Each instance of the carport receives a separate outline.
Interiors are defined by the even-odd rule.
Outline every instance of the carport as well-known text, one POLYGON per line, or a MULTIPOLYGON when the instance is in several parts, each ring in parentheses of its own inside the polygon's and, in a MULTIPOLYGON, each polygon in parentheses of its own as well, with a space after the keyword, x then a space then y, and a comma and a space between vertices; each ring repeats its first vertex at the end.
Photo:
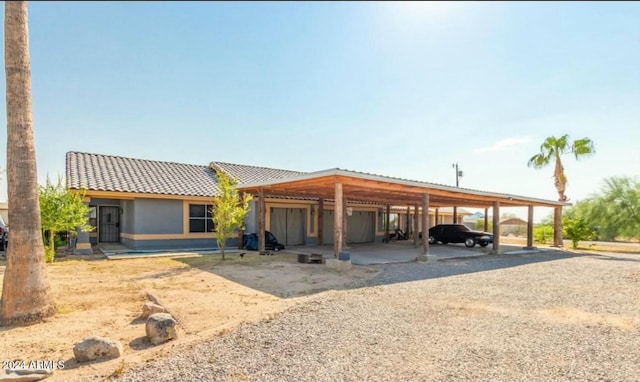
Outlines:
MULTIPOLYGON (((331 200, 334 205, 333 222, 334 254, 335 258, 342 251, 348 234, 346 212, 350 203, 369 203, 386 208, 387 222, 385 236, 389 238, 389 219, 391 207, 407 209, 408 213, 413 209, 414 226, 429 227, 429 208, 435 208, 448 207, 460 207, 481 208, 485 209, 485 229, 487 222, 487 212, 491 207, 493 216, 500 216, 500 207, 528 207, 527 248, 533 248, 533 213, 536 206, 554 208, 554 246, 562 246, 561 227, 562 207, 570 205, 569 203, 454 187, 418 181, 383 176, 340 169, 336 168, 264 182, 238 185, 239 190, 257 197, 259 252, 264 252, 265 213, 265 197, 289 197, 310 198, 318 200, 318 239, 322 245, 324 235, 323 228, 332 226, 324 223, 324 203, 331 200)), ((493 250, 498 251, 500 244, 500 234, 499 219, 493 219, 492 231, 494 235, 493 250)), ((422 254, 418 260, 425 260, 429 252, 429 240, 422 240, 422 254)), ((418 247, 419 241, 418 234, 413 234, 413 245, 418 247)))

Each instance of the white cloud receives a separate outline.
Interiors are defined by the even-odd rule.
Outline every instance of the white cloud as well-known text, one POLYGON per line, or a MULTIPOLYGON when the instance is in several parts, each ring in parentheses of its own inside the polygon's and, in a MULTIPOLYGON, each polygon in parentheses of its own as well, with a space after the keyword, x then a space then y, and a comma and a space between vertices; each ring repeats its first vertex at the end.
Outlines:
POLYGON ((491 146, 478 148, 473 150, 473 152, 478 153, 490 152, 501 151, 509 147, 529 142, 531 139, 531 137, 527 136, 526 137, 514 138, 508 138, 501 140, 497 142, 491 146))

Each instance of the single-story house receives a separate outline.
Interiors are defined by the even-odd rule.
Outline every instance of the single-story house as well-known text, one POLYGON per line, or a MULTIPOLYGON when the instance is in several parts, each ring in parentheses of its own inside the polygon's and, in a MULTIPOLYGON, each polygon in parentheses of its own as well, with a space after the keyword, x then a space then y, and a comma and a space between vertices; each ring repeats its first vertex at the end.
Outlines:
POLYGON ((503 235, 513 235, 517 236, 526 234, 527 225, 527 221, 516 217, 511 217, 509 218, 505 218, 500 221, 501 233, 503 235))
POLYGON ((0 216, 5 223, 7 224, 9 223, 8 216, 8 202, 0 202, 0 216))
MULTIPOLYGON (((338 169, 331 169, 311 173, 220 162, 212 162, 206 166, 69 151, 66 155, 66 183, 70 190, 85 190, 85 201, 91 209, 88 223, 97 228, 92 233, 79 233, 76 248, 79 252, 90 250, 90 246, 101 243, 118 243, 132 249, 179 249, 216 247, 215 232, 210 216, 211 200, 218 193, 217 174, 223 172, 238 182, 238 190, 254 195, 245 224, 247 232, 271 231, 286 246, 334 244, 337 252, 346 243, 382 242, 388 232, 392 212, 398 215, 399 224, 411 223, 410 231, 419 232, 424 224, 434 225, 437 217, 452 215, 451 206, 498 208, 500 203, 509 206, 540 206, 562 207, 566 203, 458 188, 338 169), (335 240, 337 231, 344 233, 335 240), (430 211, 422 218, 422 211, 430 211)), ((237 235, 229 241, 228 246, 238 245, 237 235)))

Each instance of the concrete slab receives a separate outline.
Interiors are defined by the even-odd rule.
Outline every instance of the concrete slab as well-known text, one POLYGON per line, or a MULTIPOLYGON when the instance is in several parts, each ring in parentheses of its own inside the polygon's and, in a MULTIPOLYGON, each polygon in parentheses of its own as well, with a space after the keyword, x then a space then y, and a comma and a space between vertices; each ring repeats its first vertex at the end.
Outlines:
MULTIPOLYGON (((357 265, 367 265, 409 262, 415 261, 422 253, 421 247, 414 247, 411 241, 399 241, 398 242, 382 243, 352 244, 346 251, 350 252, 351 263, 357 265)), ((450 244, 446 245, 431 245, 429 248, 429 261, 457 258, 463 258, 483 256, 493 254, 491 247, 482 248, 477 246, 473 248, 468 248, 461 244, 450 244)), ((325 259, 333 259, 333 245, 325 246, 307 246, 287 247, 287 251, 315 253, 320 253, 324 255, 325 259)), ((500 249, 501 254, 537 253, 541 249, 531 250, 523 250, 521 246, 513 245, 515 246, 503 245, 500 249)))

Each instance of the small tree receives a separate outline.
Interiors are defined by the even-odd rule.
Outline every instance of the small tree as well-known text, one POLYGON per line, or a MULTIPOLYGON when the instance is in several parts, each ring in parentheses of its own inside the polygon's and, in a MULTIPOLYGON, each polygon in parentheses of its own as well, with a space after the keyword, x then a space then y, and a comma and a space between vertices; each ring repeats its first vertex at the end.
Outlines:
POLYGON ((579 241, 589 240, 593 238, 594 233, 588 226, 586 222, 582 218, 578 217, 572 217, 565 216, 563 219, 563 228, 565 236, 571 239, 572 243, 572 248, 576 249, 579 241))
POLYGON ((212 203, 213 207, 212 212, 212 218, 218 246, 220 248, 223 261, 225 257, 226 240, 234 230, 244 228, 244 220, 249 210, 249 203, 251 199, 251 195, 245 194, 241 196, 239 192, 236 188, 236 182, 224 173, 217 172, 219 195, 213 198, 212 203))
POLYGON ((84 191, 73 193, 63 185, 60 176, 56 185, 53 185, 48 177, 47 177, 45 186, 39 186, 39 198, 41 217, 42 230, 48 233, 48 247, 45 252, 45 258, 47 262, 53 262, 55 255, 55 235, 59 232, 72 231, 78 228, 82 231, 89 232, 94 228, 87 224, 87 215, 90 209, 83 203, 84 195, 84 191))
POLYGON ((546 224, 541 224, 533 228, 533 238, 535 242, 546 244, 550 240, 552 239, 553 235, 553 226, 546 224))

